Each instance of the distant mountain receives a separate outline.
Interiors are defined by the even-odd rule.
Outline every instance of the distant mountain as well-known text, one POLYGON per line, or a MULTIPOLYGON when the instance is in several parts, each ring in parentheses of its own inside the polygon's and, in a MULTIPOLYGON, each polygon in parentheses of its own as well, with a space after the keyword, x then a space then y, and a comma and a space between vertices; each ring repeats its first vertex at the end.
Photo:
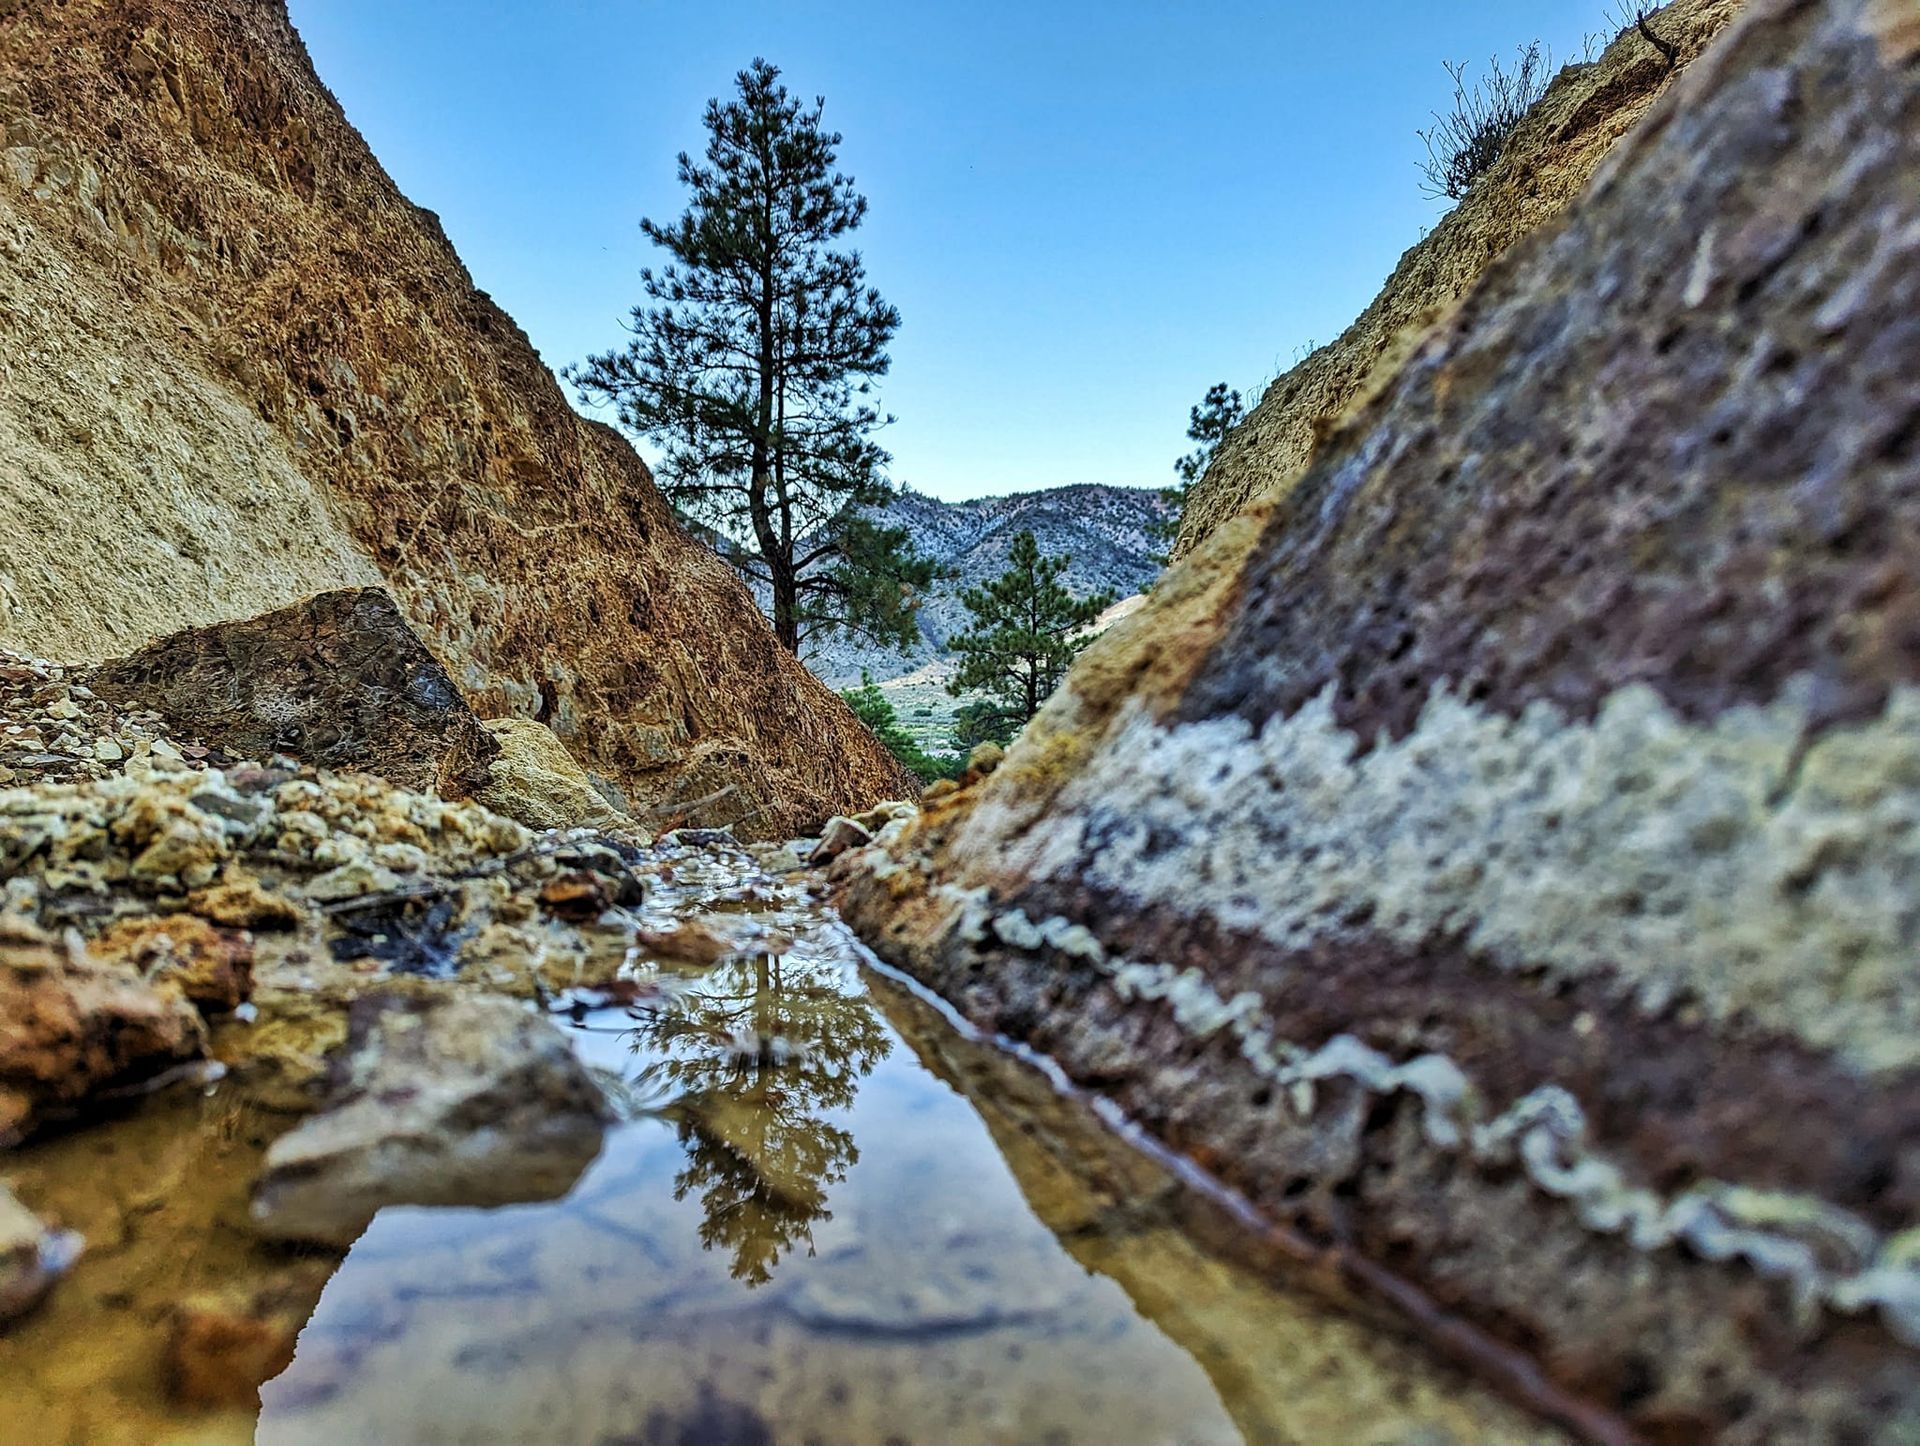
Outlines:
MULTIPOLYGON (((918 551, 957 571, 957 577, 936 584, 920 609, 922 641, 904 653, 837 636, 818 645, 805 661, 815 674, 834 688, 858 684, 863 668, 882 681, 947 658, 946 641, 971 623, 959 594, 1004 572, 1013 538, 1020 530, 1032 530, 1043 554, 1064 554, 1072 559, 1062 581, 1077 597, 1107 590, 1120 599, 1139 592, 1158 574, 1165 543, 1153 534, 1150 526, 1169 512, 1157 489, 1082 484, 1008 496, 950 503, 908 490, 868 515, 882 525, 907 528, 918 551)), ((763 588, 754 588, 763 609, 768 606, 763 588)))

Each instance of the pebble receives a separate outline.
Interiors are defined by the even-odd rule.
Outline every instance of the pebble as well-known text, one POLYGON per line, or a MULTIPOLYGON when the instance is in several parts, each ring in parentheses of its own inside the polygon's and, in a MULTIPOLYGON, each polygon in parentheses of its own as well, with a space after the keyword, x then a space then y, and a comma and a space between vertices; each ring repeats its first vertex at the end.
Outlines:
POLYGON ((143 776, 154 769, 221 767, 233 760, 190 739, 173 740, 161 716, 145 708, 124 708, 108 702, 83 685, 64 681, 65 671, 58 665, 0 648, 0 785, 70 782, 130 771, 143 776))

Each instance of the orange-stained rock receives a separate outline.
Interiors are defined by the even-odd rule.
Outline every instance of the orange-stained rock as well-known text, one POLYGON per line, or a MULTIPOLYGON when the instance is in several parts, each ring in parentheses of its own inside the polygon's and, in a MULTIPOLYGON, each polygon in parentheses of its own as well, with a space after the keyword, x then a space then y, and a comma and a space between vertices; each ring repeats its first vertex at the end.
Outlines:
POLYGON ((91 942, 90 949, 102 961, 123 963, 153 984, 177 989, 205 1012, 229 1012, 251 996, 254 953, 252 942, 242 933, 216 927, 193 913, 123 919, 114 923, 91 942))
POLYGON ((190 911, 216 924, 255 930, 291 929, 297 927, 302 917, 299 907, 283 895, 267 888, 249 874, 196 891, 188 896, 187 906, 190 911))
POLYGON ((130 1090, 204 1054, 206 1036, 199 1014, 179 992, 142 980, 128 968, 101 963, 21 922, 0 916, 0 1147, 14 1143, 44 1125, 81 1112, 102 1094, 130 1090))
MULTIPOLYGON (((306 1322, 318 1285, 288 1286, 283 1284, 258 1291, 193 1297, 174 1308, 165 1361, 168 1394, 179 1404, 197 1408, 258 1408, 258 1387, 285 1369, 292 1359, 299 1334, 306 1322)), ((327 1267, 320 1263, 309 1273, 324 1278, 327 1267)))

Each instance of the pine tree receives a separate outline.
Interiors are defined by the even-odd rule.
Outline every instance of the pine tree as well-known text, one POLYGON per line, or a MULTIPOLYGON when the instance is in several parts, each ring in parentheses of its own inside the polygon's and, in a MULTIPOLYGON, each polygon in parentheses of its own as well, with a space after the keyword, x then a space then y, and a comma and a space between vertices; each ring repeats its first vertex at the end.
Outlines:
POLYGON ((1169 515, 1155 526, 1162 540, 1172 542, 1177 538, 1185 508, 1192 488, 1204 474, 1218 448, 1243 415, 1242 396, 1224 383, 1215 383, 1207 392, 1200 403, 1190 409, 1190 421, 1187 436, 1200 445, 1176 461, 1174 470, 1181 480, 1174 486, 1162 489, 1161 495, 1171 508, 1169 515))
POLYGON ((770 591, 775 631, 796 653, 808 637, 843 629, 904 648, 918 637, 917 600, 938 570, 913 552, 906 529, 880 528, 858 514, 893 495, 882 471, 889 457, 870 435, 889 421, 873 400, 873 384, 890 366, 887 349, 900 315, 867 281, 859 252, 837 246, 863 220, 868 204, 836 166, 841 134, 822 129, 823 100, 806 107, 779 82, 779 69, 759 59, 737 76, 737 97, 707 104, 704 164, 680 154, 679 177, 690 193, 689 209, 670 225, 643 219, 642 231, 670 257, 665 267, 641 271, 642 288, 654 305, 633 308, 627 347, 596 356, 566 373, 586 402, 613 402, 623 423, 662 449, 658 483, 681 513, 736 540, 728 560, 770 591))
POLYGON ((1057 581, 1071 559, 1062 555, 1042 556, 1032 531, 1021 531, 1013 540, 1008 569, 984 588, 968 589, 961 598, 974 617, 974 627, 950 640, 952 649, 960 655, 960 666, 948 689, 956 696, 976 690, 987 692, 1022 727, 1061 682, 1075 655, 1091 640, 1080 635, 1114 600, 1111 594, 1100 594, 1077 600, 1057 581))

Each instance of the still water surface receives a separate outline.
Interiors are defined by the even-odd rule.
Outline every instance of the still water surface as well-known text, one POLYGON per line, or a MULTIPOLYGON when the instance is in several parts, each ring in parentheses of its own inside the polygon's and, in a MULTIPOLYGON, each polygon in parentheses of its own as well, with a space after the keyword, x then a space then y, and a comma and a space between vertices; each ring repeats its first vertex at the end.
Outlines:
POLYGON ((0 1343, 0 1379, 17 1383, 2 1439, 341 1442, 1322 1442, 1437 1443, 1545 1438, 1546 1433, 1402 1337, 1201 1242, 1202 1201, 1022 1065, 956 1032, 930 1007, 869 967, 842 924, 797 885, 747 874, 744 859, 720 856, 678 868, 676 886, 656 894, 653 923, 699 917, 764 940, 767 951, 705 970, 636 961, 662 994, 649 1008, 577 1010, 573 1037, 588 1061, 622 1079, 630 1116, 563 1200, 488 1210, 391 1208, 381 1213, 326 1281, 289 1366, 261 1389, 259 1411, 189 1407, 167 1399, 162 1342, 171 1296, 242 1270, 245 1189, 259 1151, 217 1100, 178 1104, 19 1155, 22 1193, 92 1214, 95 1251, 44 1312, 0 1343))

